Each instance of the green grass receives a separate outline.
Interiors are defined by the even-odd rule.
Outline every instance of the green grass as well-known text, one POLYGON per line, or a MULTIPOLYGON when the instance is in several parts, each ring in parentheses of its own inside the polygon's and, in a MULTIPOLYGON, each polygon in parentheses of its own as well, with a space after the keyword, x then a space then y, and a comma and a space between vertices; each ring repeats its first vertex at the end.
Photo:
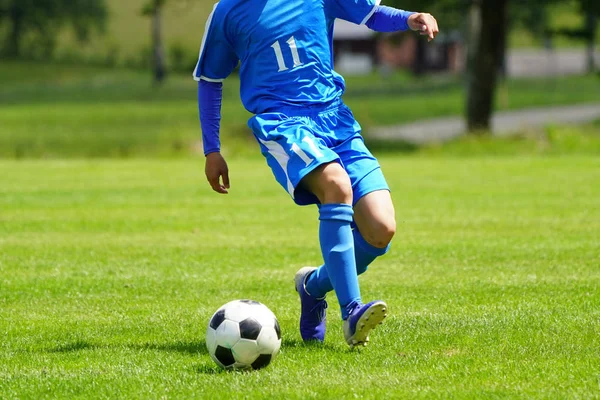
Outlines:
MULTIPOLYGON (((40 69, 37 64, 7 62, 0 65, 0 157, 6 158, 39 157, 99 157, 168 156, 197 153, 201 136, 197 119, 196 86, 190 75, 174 75, 164 87, 152 88, 149 75, 144 72, 67 66, 49 64, 40 69)), ((363 127, 367 137, 370 127, 409 122, 426 118, 461 114, 464 106, 463 83, 456 78, 448 77, 417 80, 403 73, 386 78, 374 76, 348 78, 348 89, 344 98, 363 127)), ((600 79, 593 76, 581 76, 556 79, 524 80, 510 80, 498 93, 498 108, 504 110, 546 105, 571 104, 600 101, 600 79)), ((224 150, 230 154, 257 150, 246 123, 250 115, 243 108, 239 99, 239 82, 235 76, 225 83, 222 130, 224 150)))
POLYGON ((401 141, 370 141, 369 146, 371 150, 381 153, 415 153, 420 155, 449 157, 498 156, 564 155, 600 155, 600 120, 591 124, 580 126, 555 126, 551 125, 542 129, 519 132, 507 137, 491 136, 465 136, 443 143, 433 143, 419 146, 401 141))
POLYGON ((365 299, 385 298, 392 315, 373 335, 371 345, 361 351, 349 351, 343 342, 335 296, 330 297, 328 336, 325 345, 305 346, 297 333, 298 304, 292 285, 293 274, 300 266, 319 263, 316 209, 294 207, 261 159, 232 161, 232 193, 226 197, 212 194, 204 181, 200 160, 0 161, 0 398, 15 398, 473 398, 598 398, 600 387, 600 269, 600 159, 586 156, 441 158, 384 156, 381 161, 394 194, 399 229, 391 253, 375 263, 360 281, 365 299), (253 373, 230 373, 219 370, 206 353, 203 340, 208 318, 222 304, 235 298, 252 298, 267 304, 279 317, 283 334, 282 354, 268 369, 253 373))

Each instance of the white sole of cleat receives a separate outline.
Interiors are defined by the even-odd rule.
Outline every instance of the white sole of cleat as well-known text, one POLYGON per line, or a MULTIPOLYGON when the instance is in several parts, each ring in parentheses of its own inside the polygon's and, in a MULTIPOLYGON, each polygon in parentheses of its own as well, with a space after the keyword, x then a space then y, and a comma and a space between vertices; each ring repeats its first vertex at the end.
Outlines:
POLYGON ((294 281, 296 292, 298 292, 298 288, 301 284, 303 286, 305 282, 304 281, 308 273, 313 271, 317 269, 316 267, 312 267, 306 266, 308 267, 304 267, 297 271, 296 275, 295 273, 294 281))
POLYGON ((351 348, 359 346, 367 347, 370 332, 383 322, 387 315, 387 305, 383 302, 379 302, 372 305, 360 318, 357 323, 355 334, 350 339, 348 342, 351 348))

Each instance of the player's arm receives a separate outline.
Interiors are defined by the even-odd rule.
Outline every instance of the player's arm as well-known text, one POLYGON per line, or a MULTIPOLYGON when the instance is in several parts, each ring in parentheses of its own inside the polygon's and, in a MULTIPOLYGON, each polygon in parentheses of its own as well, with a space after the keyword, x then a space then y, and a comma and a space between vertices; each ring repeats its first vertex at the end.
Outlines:
POLYGON ((380 32, 389 32, 406 30, 411 29, 419 32, 423 35, 427 35, 430 41, 434 39, 439 31, 438 25, 434 17, 426 13, 416 13, 379 5, 380 0, 325 0, 325 12, 329 17, 338 18, 358 24, 365 24, 371 29, 380 32))
POLYGON ((378 32, 387 32, 404 31, 410 29, 414 31, 419 31, 421 35, 427 35, 429 41, 433 40, 439 32, 437 21, 431 14, 410 12, 386 6, 376 5, 372 14, 365 23, 367 27, 378 32))
POLYGON ((228 32, 227 20, 224 15, 225 10, 219 7, 219 3, 216 4, 208 18, 200 50, 199 60, 194 71, 194 79, 198 81, 198 103, 204 150, 206 158, 205 171, 208 181, 213 190, 222 194, 226 194, 230 188, 228 166, 220 152, 220 141, 219 137, 221 116, 222 90, 222 83, 231 73, 238 63, 238 58, 235 52, 232 40, 232 33, 228 32))
POLYGON ((211 82, 201 79, 198 81, 198 102, 200 121, 201 125, 204 153, 206 158, 205 169, 205 173, 208 181, 213 190, 219 193, 226 194, 230 186, 228 168, 227 164, 220 152, 220 140, 219 136, 221 116, 222 90, 222 82, 211 82))

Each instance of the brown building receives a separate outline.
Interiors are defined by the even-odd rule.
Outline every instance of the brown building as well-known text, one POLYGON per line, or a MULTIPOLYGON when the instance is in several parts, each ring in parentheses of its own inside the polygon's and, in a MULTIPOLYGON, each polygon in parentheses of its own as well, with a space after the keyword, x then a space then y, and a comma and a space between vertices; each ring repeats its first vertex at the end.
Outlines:
POLYGON ((346 21, 336 20, 334 31, 334 57, 337 70, 345 74, 353 74, 370 73, 374 68, 381 67, 408 69, 418 74, 428 72, 446 72, 457 73, 463 71, 465 54, 463 45, 458 34, 439 36, 434 42, 430 43, 411 32, 404 32, 389 34, 379 34, 364 26, 360 26, 346 21))

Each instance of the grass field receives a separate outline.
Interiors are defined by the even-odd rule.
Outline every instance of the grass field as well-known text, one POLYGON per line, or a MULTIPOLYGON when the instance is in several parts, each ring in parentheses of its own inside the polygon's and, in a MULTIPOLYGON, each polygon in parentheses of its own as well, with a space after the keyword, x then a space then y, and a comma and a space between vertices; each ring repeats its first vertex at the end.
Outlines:
POLYGON ((231 163, 233 190, 229 196, 212 195, 204 181, 199 160, 62 161, 0 161, 0 398, 399 398, 599 398, 600 388, 600 235, 600 159, 586 156, 528 157, 403 157, 384 155, 381 160, 393 192, 400 227, 391 253, 375 263, 361 280, 365 299, 385 298, 390 307, 391 317, 373 334, 370 348, 350 352, 343 342, 335 297, 330 298, 328 339, 324 345, 304 346, 297 331, 298 303, 291 283, 297 268, 319 262, 316 209, 294 207, 260 159, 236 160, 231 163), (203 339, 208 318, 222 304, 235 298, 250 298, 266 303, 279 317, 283 335, 282 354, 268 369, 253 373, 220 372, 207 355, 203 339))
MULTIPOLYGON (((0 65, 0 158, 27 158, 170 156, 199 152, 200 130, 197 116, 196 85, 190 75, 173 75, 164 87, 152 88, 149 73, 126 70, 69 66, 50 64, 40 69, 37 64, 5 62, 0 65)), ((368 137, 369 127, 410 122, 426 118, 462 114, 464 106, 464 85, 457 77, 436 77, 418 80, 408 75, 399 74, 386 78, 378 76, 352 77, 347 80, 348 89, 344 99, 351 108, 368 137)), ((576 76, 566 78, 546 79, 509 80, 498 92, 498 110, 517 109, 538 106, 600 102, 600 79, 595 76, 576 76)), ((249 114, 243 108, 239 99, 239 82, 235 76, 225 83, 222 130, 224 150, 229 154, 256 151, 255 142, 246 125, 249 114)))

